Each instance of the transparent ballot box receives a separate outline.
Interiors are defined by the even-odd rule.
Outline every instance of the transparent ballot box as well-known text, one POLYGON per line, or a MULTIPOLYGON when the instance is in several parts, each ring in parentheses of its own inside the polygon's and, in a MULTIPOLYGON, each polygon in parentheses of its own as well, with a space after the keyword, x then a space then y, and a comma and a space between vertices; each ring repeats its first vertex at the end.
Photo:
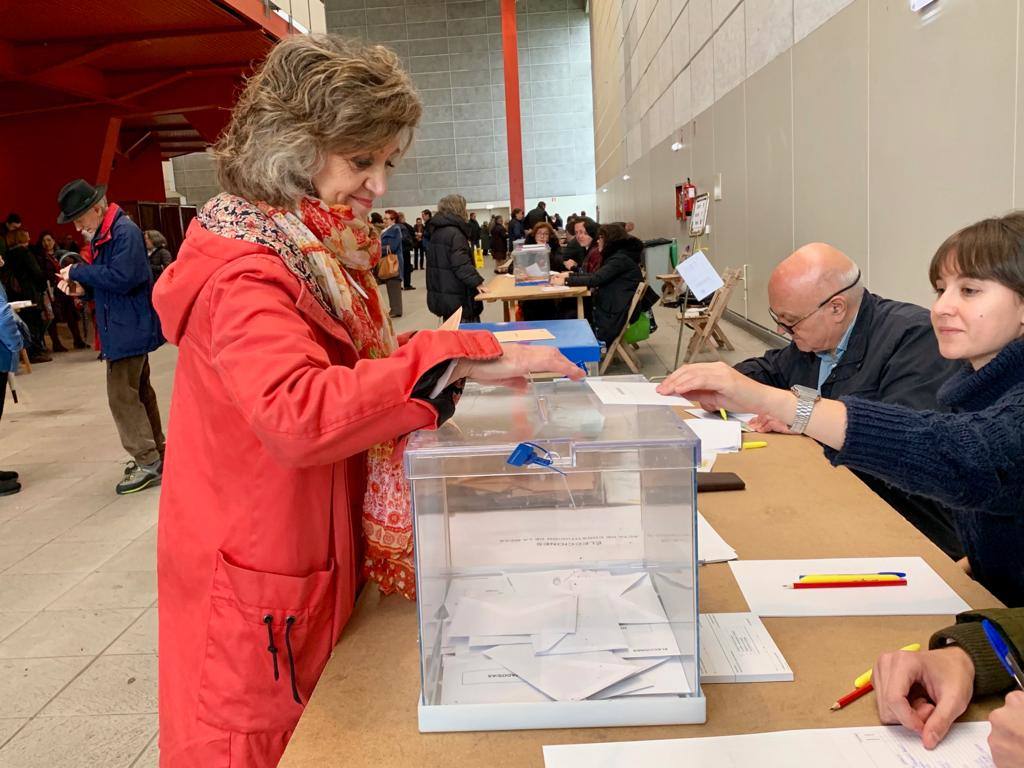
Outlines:
POLYGON ((547 285, 550 281, 550 251, 548 246, 543 244, 528 245, 516 242, 513 252, 513 261, 514 281, 516 286, 547 285))
POLYGON ((405 467, 412 489, 421 663, 420 730, 424 732, 690 723, 705 721, 705 701, 699 685, 695 469, 699 464, 699 441, 671 408, 656 406, 605 406, 585 383, 562 381, 536 383, 527 391, 468 385, 453 418, 438 430, 414 433, 405 452, 405 467))

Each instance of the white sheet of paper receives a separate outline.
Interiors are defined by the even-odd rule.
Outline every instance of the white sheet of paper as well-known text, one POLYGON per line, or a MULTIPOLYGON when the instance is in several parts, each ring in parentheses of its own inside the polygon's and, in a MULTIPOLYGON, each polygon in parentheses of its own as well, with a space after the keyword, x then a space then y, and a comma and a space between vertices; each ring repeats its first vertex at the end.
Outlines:
POLYGON ((741 422, 710 418, 708 419, 689 419, 684 423, 701 439, 701 452, 709 451, 715 453, 737 452, 741 449, 742 441, 741 422))
MULTIPOLYGON (((518 644, 527 644, 531 642, 531 635, 472 635, 468 637, 468 641, 467 648, 478 651, 483 648, 488 648, 499 645, 518 644)), ((453 644, 459 641, 454 639, 453 644)))
POLYGON ((550 270, 543 270, 538 263, 534 262, 533 263, 527 264, 524 271, 528 275, 532 277, 539 277, 546 276, 550 270))
POLYGON ((507 635, 535 634, 544 631, 569 633, 576 630, 577 597, 570 595, 554 595, 543 597, 514 595, 491 595, 484 597, 464 597, 459 600, 448 628, 448 635, 452 638, 499 634, 507 635))
POLYGON ((609 651, 626 650, 629 646, 617 620, 617 615, 611 604, 609 596, 601 594, 586 594, 578 597, 576 632, 568 634, 553 632, 543 632, 533 636, 533 649, 538 654, 564 655, 595 651, 609 651))
POLYGON ((593 698, 602 699, 624 696, 645 695, 678 695, 693 692, 687 679, 682 662, 679 658, 660 659, 656 665, 634 676, 612 686, 596 694, 593 698))
POLYGON ((794 680, 793 672, 759 617, 751 613, 713 613, 700 615, 700 679, 702 684, 709 683, 774 682, 794 680))
POLYGON ((658 385, 652 382, 631 382, 608 380, 588 377, 586 382, 605 405, 642 405, 688 407, 694 405, 688 400, 676 395, 668 396, 659 394, 655 391, 658 385))
POLYGON ((463 568, 491 568, 509 564, 524 566, 541 566, 567 562, 584 562, 599 557, 607 561, 634 561, 642 557, 643 545, 639 502, 618 507, 605 507, 599 515, 582 513, 580 509, 562 508, 541 508, 498 510, 454 514, 449 517, 451 564, 463 568))
POLYGON ((472 704, 534 702, 547 702, 551 699, 525 682, 501 665, 478 654, 466 657, 448 656, 442 659, 443 665, 441 699, 441 704, 472 704))
POLYGON ((703 251, 698 251, 680 262, 676 268, 679 273, 685 281, 687 286, 694 295, 698 301, 702 301, 724 285, 722 278, 708 260, 703 251))
POLYGON ((468 577, 455 578, 450 581, 444 603, 446 609, 450 614, 462 596, 482 597, 489 595, 510 594, 514 591, 512 586, 504 575, 496 575, 494 576, 468 577))
POLYGON ((629 659, 636 658, 651 658, 677 656, 681 653, 670 625, 666 623, 660 624, 634 624, 622 625, 630 649, 619 654, 623 658, 629 659))
POLYGON ((699 512, 697 518, 698 555, 700 564, 719 563, 737 559, 738 555, 734 549, 728 545, 725 541, 699 512))
POLYGON ((948 768, 952 766, 970 766, 974 768, 990 768, 994 766, 986 741, 991 728, 987 722, 954 723, 948 734, 935 750, 925 750, 919 735, 898 726, 871 726, 835 729, 800 730, 730 736, 576 745, 544 746, 545 768, 622 768, 637 766, 648 768, 727 768, 754 766, 761 768, 821 768, 823 755, 829 756, 828 765, 843 768, 866 766, 873 768, 948 768))
POLYGON ((630 662, 619 659, 609 652, 582 653, 569 656, 536 656, 530 645, 506 645, 487 650, 484 654, 551 698, 561 701, 577 701, 585 699, 624 679, 638 674, 643 668, 630 662))
POLYGON ((649 577, 645 575, 643 579, 620 596, 611 598, 612 605, 615 610, 619 624, 631 624, 668 623, 667 616, 649 577))
POLYGON ((634 585, 646 575, 641 571, 619 574, 615 574, 605 571, 591 571, 574 569, 523 573, 508 573, 506 576, 516 594, 544 594, 556 593, 582 595, 620 595, 634 585))
POLYGON ((539 289, 543 292, 562 292, 566 291, 571 290, 571 286, 544 286, 539 289))
POLYGON ((554 339, 555 337, 549 330, 542 328, 533 329, 513 330, 495 331, 494 336, 500 343, 519 342, 554 339))
POLYGON ((846 558, 806 560, 742 560, 728 563, 751 611, 761 616, 855 616, 878 615, 948 615, 968 611, 970 607, 921 557, 846 558), (801 575, 819 573, 845 574, 876 572, 906 572, 907 586, 793 590, 782 586, 797 581, 801 575))

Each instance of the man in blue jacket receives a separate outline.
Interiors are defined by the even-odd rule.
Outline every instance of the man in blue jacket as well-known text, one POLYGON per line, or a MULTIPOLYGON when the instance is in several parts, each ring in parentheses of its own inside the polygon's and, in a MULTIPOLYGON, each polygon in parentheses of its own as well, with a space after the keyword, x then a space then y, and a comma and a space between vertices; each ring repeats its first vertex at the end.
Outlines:
MULTIPOLYGON (((918 410, 939 410, 937 392, 946 379, 957 370, 957 363, 941 357, 928 311, 916 305, 885 299, 866 291, 857 265, 841 251, 825 243, 811 243, 795 251, 775 268, 768 283, 769 315, 792 340, 786 348, 769 350, 761 357, 748 359, 734 366, 739 372, 763 384, 780 388, 801 387, 817 391, 824 398, 835 398, 851 395, 880 402, 903 405, 918 410)), ((954 560, 964 555, 953 521, 953 512, 932 499, 906 493, 865 472, 857 476, 954 560)), ((787 431, 786 426, 756 420, 752 425, 766 431, 787 431)))
POLYGON ((58 197, 60 209, 58 224, 72 223, 91 243, 93 258, 92 264, 75 264, 61 271, 61 289, 72 295, 86 295, 95 301, 97 326, 107 370, 107 389, 109 405, 124 448, 132 457, 116 490, 118 494, 133 493, 160 483, 165 442, 156 394, 151 385, 148 355, 164 343, 158 319, 152 305, 153 281, 142 233, 136 224, 115 204, 107 204, 104 185, 94 188, 81 178, 64 185, 58 197))
MULTIPOLYGON (((6 396, 9 375, 17 371, 19 356, 23 343, 21 333, 17 325, 14 313, 9 303, 4 289, 0 285, 0 418, 2 418, 6 396)), ((20 492, 21 486, 18 482, 18 473, 10 471, 0 471, 0 497, 20 492)), ((0 254, 0 267, 4 266, 3 256, 0 254)))

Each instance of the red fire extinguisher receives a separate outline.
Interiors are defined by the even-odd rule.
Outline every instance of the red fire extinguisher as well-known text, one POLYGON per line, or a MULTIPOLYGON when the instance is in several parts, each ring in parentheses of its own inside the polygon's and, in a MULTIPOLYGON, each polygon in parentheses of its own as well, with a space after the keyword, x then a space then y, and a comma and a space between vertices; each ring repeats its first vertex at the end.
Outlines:
POLYGON ((689 217, 692 213, 696 196, 696 187, 688 177, 686 182, 683 186, 683 204, 685 216, 689 217))

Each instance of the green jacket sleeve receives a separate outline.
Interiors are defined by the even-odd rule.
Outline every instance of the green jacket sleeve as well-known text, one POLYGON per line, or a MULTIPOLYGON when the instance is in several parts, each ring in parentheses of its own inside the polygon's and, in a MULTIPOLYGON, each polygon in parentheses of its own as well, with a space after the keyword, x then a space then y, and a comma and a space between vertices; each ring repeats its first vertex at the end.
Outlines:
POLYGON ((987 619, 999 628, 1020 659, 1024 645, 1024 608, 992 609, 966 612, 957 616, 957 625, 936 632, 930 639, 929 647, 933 649, 945 647, 952 644, 962 647, 972 659, 975 669, 974 697, 998 693, 1006 690, 1013 685, 1013 680, 1005 670, 988 642, 981 624, 982 619, 987 619))

